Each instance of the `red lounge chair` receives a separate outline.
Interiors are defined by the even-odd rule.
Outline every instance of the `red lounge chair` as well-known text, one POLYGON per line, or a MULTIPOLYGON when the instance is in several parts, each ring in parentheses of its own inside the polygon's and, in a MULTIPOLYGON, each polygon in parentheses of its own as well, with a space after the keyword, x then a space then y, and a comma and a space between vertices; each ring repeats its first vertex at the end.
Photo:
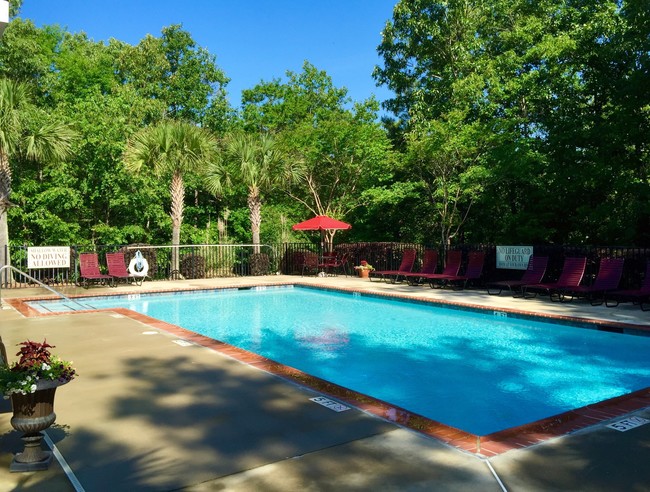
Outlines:
POLYGON ((548 263, 548 257, 540 257, 530 256, 528 268, 524 273, 520 280, 508 280, 489 283, 487 289, 489 295, 500 295, 503 289, 508 289, 513 297, 522 297, 522 287, 525 285, 538 284, 542 282, 548 263), (494 291, 498 288, 498 292, 494 291), (492 292, 490 289, 492 287, 492 292))
POLYGON ((560 301, 565 302, 571 301, 574 298, 586 297, 590 301, 591 305, 600 305, 604 302, 607 291, 613 291, 618 288, 623 272, 624 262, 624 258, 602 258, 600 262, 598 274, 593 284, 589 286, 580 285, 573 287, 559 290, 560 301))
POLYGON ((551 283, 543 283, 527 284, 522 287, 523 297, 528 298, 532 298, 536 296, 538 291, 549 294, 551 300, 560 300, 558 292, 567 289, 578 286, 583 278, 586 266, 586 257, 572 257, 565 258, 562 272, 557 282, 551 283), (533 291, 531 296, 528 291, 533 291), (554 294, 558 297, 554 298, 554 294))
POLYGON ((646 311, 650 310, 650 260, 648 260, 646 266, 645 276, 641 286, 637 289, 614 290, 605 293, 605 305, 608 307, 616 307, 621 302, 626 302, 630 301, 634 303, 638 303, 642 311, 646 311), (649 306, 647 308, 643 307, 645 303, 649 306))
POLYGON ((404 276, 411 285, 416 285, 420 283, 422 279, 423 275, 434 274, 437 268, 438 260, 438 250, 425 250, 424 255, 423 262, 419 272, 415 272, 407 273, 403 274, 404 276))
POLYGON ((143 276, 136 276, 129 273, 125 263, 125 258, 123 253, 106 253, 106 259, 108 270, 108 274, 113 278, 113 282, 116 282, 121 279, 130 282, 134 281, 138 285, 142 285, 143 276))
POLYGON ((401 264, 397 270, 386 270, 382 271, 376 270, 370 272, 369 277, 371 281, 373 276, 381 276, 380 280, 388 281, 390 279, 391 283, 394 283, 398 281, 399 277, 411 272, 416 258, 417 252, 415 249, 404 249, 401 264))
POLYGON ((462 257, 462 252, 458 250, 451 250, 447 252, 447 261, 442 273, 438 274, 433 273, 431 274, 422 274, 421 276, 422 280, 428 280, 430 287, 434 288, 437 280, 445 279, 445 278, 458 276, 460 270, 462 257))
POLYGON ((88 288, 91 282, 97 282, 103 285, 109 282, 112 287, 113 283, 113 278, 109 275, 102 274, 99 269, 98 256, 96 253, 81 253, 79 256, 79 260, 80 274, 77 282, 85 288, 88 288))
POLYGON ((449 285, 456 289, 461 290, 467 287, 468 281, 478 280, 482 275, 485 259, 485 252, 470 252, 468 256, 468 264, 464 275, 451 275, 443 278, 437 279, 437 282, 445 285, 449 285))

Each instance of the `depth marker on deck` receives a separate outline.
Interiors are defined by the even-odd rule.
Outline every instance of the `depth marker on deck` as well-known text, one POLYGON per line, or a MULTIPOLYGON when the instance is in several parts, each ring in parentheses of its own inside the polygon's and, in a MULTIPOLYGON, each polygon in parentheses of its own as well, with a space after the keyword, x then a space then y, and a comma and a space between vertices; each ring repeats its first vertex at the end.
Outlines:
POLYGON ((312 401, 328 408, 336 412, 340 412, 345 411, 351 408, 340 403, 325 397, 314 397, 309 400, 312 401))
POLYGON ((605 426, 621 432, 624 432, 648 423, 650 422, 650 420, 637 416, 633 416, 607 425, 605 426))
POLYGON ((186 340, 180 339, 176 339, 178 340, 173 340, 173 342, 181 346, 186 347, 194 345, 193 343, 186 340))

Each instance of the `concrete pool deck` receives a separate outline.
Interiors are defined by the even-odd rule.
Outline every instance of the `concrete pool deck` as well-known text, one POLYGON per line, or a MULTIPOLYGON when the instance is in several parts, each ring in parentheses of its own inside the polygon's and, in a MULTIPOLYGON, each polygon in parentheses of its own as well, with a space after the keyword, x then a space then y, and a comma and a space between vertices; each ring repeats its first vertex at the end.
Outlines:
MULTIPOLYGON (((15 344, 26 339, 49 339, 58 355, 73 360, 81 377, 57 390, 56 404, 57 422, 46 432, 78 481, 77 490, 97 491, 176 490, 206 491, 211 490, 503 490, 497 478, 509 491, 554 490, 650 490, 650 423, 622 433, 606 427, 607 421, 527 448, 508 451, 488 459, 464 452, 356 409, 337 413, 308 400, 321 394, 195 344, 179 345, 174 334, 111 311, 27 318, 7 305, 6 299, 49 295, 44 289, 3 289, 0 332, 12 361, 15 344)), ((398 293, 402 295, 487 306, 499 310, 514 310, 586 318, 650 327, 650 313, 628 304, 612 309, 575 302, 569 304, 551 303, 547 298, 527 300, 488 296, 484 290, 442 291, 342 277, 309 278, 280 276, 158 282, 145 282, 142 287, 61 289, 66 295, 116 293, 255 285, 284 282, 313 284, 379 293, 398 293)), ((22 450, 18 433, 9 426, 10 409, 5 401, 0 414, 0 490, 76 490, 56 460, 47 472, 9 473, 12 454, 22 450)), ((630 414, 650 419, 649 407, 630 414)))

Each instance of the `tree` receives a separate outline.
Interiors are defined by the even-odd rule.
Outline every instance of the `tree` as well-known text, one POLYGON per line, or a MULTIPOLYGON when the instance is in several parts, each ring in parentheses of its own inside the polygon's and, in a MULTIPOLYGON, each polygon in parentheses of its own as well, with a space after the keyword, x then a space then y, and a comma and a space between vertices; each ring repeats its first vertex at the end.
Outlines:
POLYGON ((423 194, 432 208, 440 236, 439 244, 444 249, 449 249, 453 240, 460 232, 469 215, 472 205, 478 197, 488 174, 482 163, 483 152, 482 145, 484 140, 480 125, 459 125, 453 121, 442 121, 438 120, 426 125, 420 123, 416 129, 408 134, 407 161, 410 165, 411 174, 423 188, 423 194))
MULTIPOLYGON (((441 128, 452 122, 458 133, 471 133, 473 127, 481 126, 481 134, 488 137, 481 159, 489 175, 474 203, 490 206, 474 206, 466 222, 487 241, 614 242, 647 241, 650 219, 648 165, 649 91, 641 89, 650 83, 648 65, 648 35, 647 6, 644 2, 609 0, 530 2, 526 0, 478 2, 467 0, 401 0, 395 7, 392 21, 386 24, 379 50, 384 65, 375 69, 376 80, 392 89, 396 95, 385 105, 406 123, 401 127, 406 133, 419 125, 441 128)), ((446 133, 452 144, 456 133, 446 133)))
POLYGON ((214 162, 208 166, 206 177, 207 186, 210 191, 216 194, 221 194, 225 188, 231 188, 238 185, 243 185, 247 190, 247 203, 249 211, 252 239, 256 253, 259 253, 262 202, 264 194, 279 186, 283 186, 302 179, 302 169, 299 162, 283 154, 273 137, 267 134, 249 134, 238 131, 228 134, 225 138, 220 160, 214 162))
MULTIPOLYGON (((295 155, 299 155, 304 163, 304 179, 289 189, 289 196, 301 204, 314 215, 329 215, 340 219, 363 203, 363 190, 380 182, 382 178, 388 175, 392 159, 389 142, 385 133, 375 121, 378 104, 374 99, 355 104, 351 110, 345 107, 351 102, 347 96, 347 90, 334 87, 330 76, 305 61, 302 73, 287 72, 288 80, 285 84, 278 80, 260 84, 251 90, 244 91, 243 115, 245 125, 250 128, 277 132, 277 137, 283 147, 295 155)), ((330 243, 336 231, 327 231, 326 242, 330 243)))
POLYGON ((10 17, 13 17, 18 16, 23 3, 23 0, 11 0, 9 7, 9 11, 10 17))
POLYGON ((229 80, 223 71, 217 67, 215 57, 206 50, 196 45, 190 34, 182 29, 180 25, 173 25, 162 29, 162 36, 158 38, 148 35, 136 46, 121 45, 117 69, 117 73, 123 83, 132 84, 143 96, 164 101, 168 117, 200 124, 207 118, 213 127, 220 128, 225 124, 219 118, 226 118, 230 113, 225 88, 229 80))
MULTIPOLYGON (((12 177, 11 160, 37 160, 50 163, 66 158, 69 153, 75 133, 69 126, 59 121, 49 121, 45 118, 39 118, 38 126, 30 118, 34 112, 26 84, 0 78, 0 266, 10 265, 10 258, 8 253, 9 235, 7 212, 12 205, 10 198, 12 186, 12 177)), ((7 277, 3 277, 0 282, 4 282, 7 277)))
POLYGON ((32 93, 35 98, 39 98, 48 89, 44 86, 53 69, 59 45, 65 35, 61 28, 54 26, 47 26, 43 28, 37 28, 31 21, 18 18, 11 20, 0 40, 0 75, 13 80, 25 82, 36 86, 32 93))
POLYGON ((132 136, 127 143, 124 155, 124 161, 127 169, 135 173, 142 172, 144 167, 151 168, 157 176, 164 176, 171 175, 170 189, 171 203, 170 215, 172 223, 172 244, 173 248, 172 263, 172 270, 178 270, 179 266, 178 247, 180 243, 181 224, 183 220, 185 191, 184 178, 185 173, 201 173, 204 167, 210 163, 215 157, 216 141, 210 132, 189 123, 172 120, 165 120, 154 126, 145 128, 132 136))

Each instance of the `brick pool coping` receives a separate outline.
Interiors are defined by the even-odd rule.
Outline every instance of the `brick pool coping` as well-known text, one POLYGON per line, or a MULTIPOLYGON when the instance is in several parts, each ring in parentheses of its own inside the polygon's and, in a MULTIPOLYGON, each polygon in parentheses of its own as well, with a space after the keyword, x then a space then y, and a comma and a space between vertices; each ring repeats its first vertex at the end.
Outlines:
MULTIPOLYGON (((123 308, 112 308, 74 312, 50 313, 41 313, 26 304, 31 301, 51 299, 47 296, 4 299, 4 301, 26 317, 36 317, 66 315, 95 312, 112 312, 140 322, 152 328, 162 330, 191 342, 211 349, 246 364, 323 393, 354 406, 361 410, 444 442, 458 449, 481 456, 490 457, 515 449, 524 448, 604 422, 650 406, 650 387, 533 422, 486 435, 475 435, 438 422, 376 398, 354 391, 253 353, 190 331, 175 325, 123 308)), ((581 318, 506 308, 496 308, 473 304, 443 301, 422 297, 374 292, 354 288, 319 286, 293 281, 265 283, 264 286, 297 286, 343 292, 357 293, 366 296, 392 298, 465 310, 506 313, 518 317, 529 317, 544 318, 556 322, 591 326, 595 329, 624 333, 631 330, 650 332, 650 326, 581 318)), ((147 291, 140 294, 154 294, 204 290, 237 289, 249 289, 256 286, 226 285, 212 288, 192 287, 180 289, 160 289, 147 291)), ((67 296, 72 299, 98 296, 129 295, 125 292, 67 296)))

